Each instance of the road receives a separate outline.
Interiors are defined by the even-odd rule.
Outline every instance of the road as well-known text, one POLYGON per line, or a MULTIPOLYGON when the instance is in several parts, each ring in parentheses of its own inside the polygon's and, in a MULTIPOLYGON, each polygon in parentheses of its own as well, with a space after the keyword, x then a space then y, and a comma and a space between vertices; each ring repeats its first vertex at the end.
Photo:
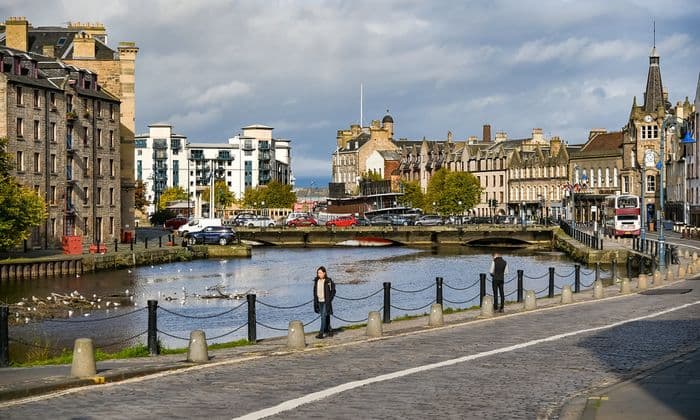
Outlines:
POLYGON ((518 314, 508 314, 494 319, 405 334, 378 340, 322 348, 235 363, 222 362, 197 370, 92 387, 61 395, 0 407, 0 418, 29 418, 50 415, 54 418, 189 418, 193 417, 232 418, 246 415, 256 419, 268 414, 275 418, 528 418, 557 416, 563 404, 572 398, 596 388, 628 377, 700 346, 700 280, 690 280, 674 284, 672 288, 692 288, 690 293, 647 296, 637 294, 518 314))

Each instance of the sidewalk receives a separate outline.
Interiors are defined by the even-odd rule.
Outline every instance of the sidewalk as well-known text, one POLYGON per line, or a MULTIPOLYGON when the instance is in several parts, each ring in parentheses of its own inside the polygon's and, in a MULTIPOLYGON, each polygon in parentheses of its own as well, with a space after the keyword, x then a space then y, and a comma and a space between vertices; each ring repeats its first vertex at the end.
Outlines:
MULTIPOLYGON (((214 351, 210 351, 210 362, 199 365, 185 361, 185 354, 106 361, 97 363, 98 372, 96 376, 91 378, 70 378, 70 365, 23 368, 0 368, 0 402, 58 391, 70 388, 120 381, 130 378, 149 375, 160 372, 210 364, 242 362, 251 357, 273 357, 290 354, 286 347, 286 336, 261 341, 254 345, 214 351)), ((315 332, 306 332, 307 351, 322 348, 330 349, 368 340, 365 334, 365 327, 339 331, 333 338, 319 340, 314 338, 315 332)), ((512 303, 507 305, 505 314, 497 314, 494 318, 483 320, 478 309, 444 315, 445 324, 449 326, 473 322, 492 322, 501 318, 517 316, 524 311, 524 304, 512 303)), ((384 337, 388 337, 430 329, 427 315, 416 318, 383 324, 384 337)), ((537 300, 538 309, 561 307, 559 295, 552 298, 542 298, 537 300)), ((605 300, 612 299, 612 303, 621 296, 617 285, 605 288, 605 300)), ((593 291, 589 289, 574 295, 574 302, 593 301, 593 291)), ((657 287, 664 287, 675 284, 665 282, 657 287)))

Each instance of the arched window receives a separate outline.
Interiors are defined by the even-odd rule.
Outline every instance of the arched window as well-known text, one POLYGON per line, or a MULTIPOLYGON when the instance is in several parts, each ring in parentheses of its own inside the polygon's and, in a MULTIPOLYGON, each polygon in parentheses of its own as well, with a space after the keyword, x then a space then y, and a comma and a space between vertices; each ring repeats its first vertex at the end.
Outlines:
POLYGON ((614 167, 613 170, 613 187, 618 187, 618 180, 619 176, 617 167, 614 167))
POLYGON ((602 169, 600 168, 598 168, 597 178, 598 180, 598 187, 603 187, 602 169))
POLYGON ((610 186, 610 170, 609 168, 605 168, 605 186, 608 187, 610 186))

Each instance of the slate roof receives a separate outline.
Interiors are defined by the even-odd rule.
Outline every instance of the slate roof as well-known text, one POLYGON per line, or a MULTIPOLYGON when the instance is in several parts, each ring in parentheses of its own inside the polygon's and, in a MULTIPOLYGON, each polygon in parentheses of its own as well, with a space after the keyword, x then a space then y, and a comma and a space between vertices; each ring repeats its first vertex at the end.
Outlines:
POLYGON ((597 134, 580 149, 580 153, 607 152, 613 152, 621 150, 623 142, 624 134, 621 130, 617 132, 614 132, 597 134))
MULTIPOLYGON (((43 45, 53 45, 55 49, 55 57, 63 59, 72 59, 73 45, 73 40, 80 30, 60 27, 29 27, 28 34, 28 52, 43 55, 43 45)), ((117 53, 103 42, 98 37, 94 37, 95 41, 95 60, 113 60, 117 57, 117 53)), ((5 46, 5 38, 3 35, 0 39, 0 44, 5 46)))

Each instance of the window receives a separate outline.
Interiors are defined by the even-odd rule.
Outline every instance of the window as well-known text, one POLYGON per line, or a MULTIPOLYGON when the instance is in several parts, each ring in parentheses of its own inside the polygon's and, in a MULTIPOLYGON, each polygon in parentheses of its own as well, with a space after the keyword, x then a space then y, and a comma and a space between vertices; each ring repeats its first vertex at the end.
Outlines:
POLYGON ((114 104, 111 104, 110 102, 109 109, 109 116, 110 120, 114 120, 115 113, 114 110, 114 104))
POLYGON ((21 118, 17 118, 16 121, 16 136, 19 137, 23 137, 23 131, 24 133, 23 126, 23 119, 21 118))
POLYGON ((646 178, 646 191, 647 193, 651 193, 655 192, 656 176, 654 175, 647 175, 646 178))
POLYGON ((618 187, 618 171, 617 167, 614 167, 613 170, 613 187, 618 187))
POLYGON ((21 86, 17 86, 16 89, 16 104, 19 106, 23 106, 24 102, 23 101, 23 91, 21 86))
POLYGON ((141 181, 143 179, 142 174, 142 162, 141 160, 137 160, 137 180, 141 181))
POLYGON ((172 186, 176 188, 179 184, 179 161, 177 160, 173 160, 172 165, 172 186))
POLYGON ((114 217, 110 217, 109 220, 109 231, 110 235, 114 235, 115 229, 114 217))
POLYGON ((35 173, 39 173, 40 171, 40 153, 34 153, 34 162, 33 160, 34 166, 34 171, 35 173))
POLYGON ((109 173, 111 177, 113 177, 115 176, 115 172, 114 161, 115 160, 111 159, 109 161, 109 173))
POLYGON ((55 154, 51 154, 50 157, 50 162, 51 172, 52 174, 56 174, 57 172, 57 161, 56 156, 55 154))
POLYGON ((69 94, 69 95, 66 96, 66 102, 67 112, 72 112, 73 110, 73 96, 69 94))
POLYGON ((109 189, 109 204, 110 206, 114 206, 114 189, 115 188, 111 187, 109 189))
POLYGON ((610 187, 610 170, 611 169, 607 168, 605 170, 605 185, 606 187, 610 187))
POLYGON ((113 130, 109 130, 109 147, 113 149, 115 145, 114 144, 114 132, 113 130))
POLYGON ((55 92, 51 92, 50 95, 50 104, 52 108, 56 108, 56 96, 55 92))
POLYGON ((84 146, 88 146, 89 140, 89 136, 88 138, 89 131, 88 127, 83 127, 83 144, 84 146))
POLYGON ((622 192, 625 193, 629 193, 630 191, 630 183, 629 176, 623 176, 622 192))
POLYGON ((84 200, 83 201, 84 205, 86 205, 88 204, 89 196, 89 192, 88 187, 83 187, 84 200))
POLYGON ((102 158, 97 158, 97 165, 96 163, 97 169, 96 167, 97 172, 97 176, 101 176, 103 175, 102 168, 102 158))
POLYGON ((23 152, 21 151, 17 151, 16 156, 16 161, 17 171, 20 172, 24 172, 24 167, 23 152))
POLYGON ((40 134, 40 121, 38 120, 34 120, 34 127, 33 131, 34 135, 34 140, 39 140, 40 134))
POLYGON ((96 105, 97 109, 96 113, 98 118, 101 118, 102 116, 102 102, 100 101, 96 101, 96 105))
POLYGON ((98 205, 102 205, 102 188, 100 187, 97 188, 96 199, 96 204, 98 205))
POLYGON ((51 124, 50 122, 49 139, 52 142, 56 142, 57 132, 57 124, 54 122, 52 122, 51 124))
POLYGON ((56 186, 50 186, 50 203, 51 205, 55 205, 56 203, 56 186))
POLYGON ((97 129, 97 147, 102 147, 102 129, 97 129))
POLYGON ((33 104, 35 108, 39 108, 40 106, 40 94, 39 90, 34 90, 33 95, 33 104))
POLYGON ((51 232, 52 236, 56 236, 57 230, 57 221, 55 218, 51 218, 51 232))

